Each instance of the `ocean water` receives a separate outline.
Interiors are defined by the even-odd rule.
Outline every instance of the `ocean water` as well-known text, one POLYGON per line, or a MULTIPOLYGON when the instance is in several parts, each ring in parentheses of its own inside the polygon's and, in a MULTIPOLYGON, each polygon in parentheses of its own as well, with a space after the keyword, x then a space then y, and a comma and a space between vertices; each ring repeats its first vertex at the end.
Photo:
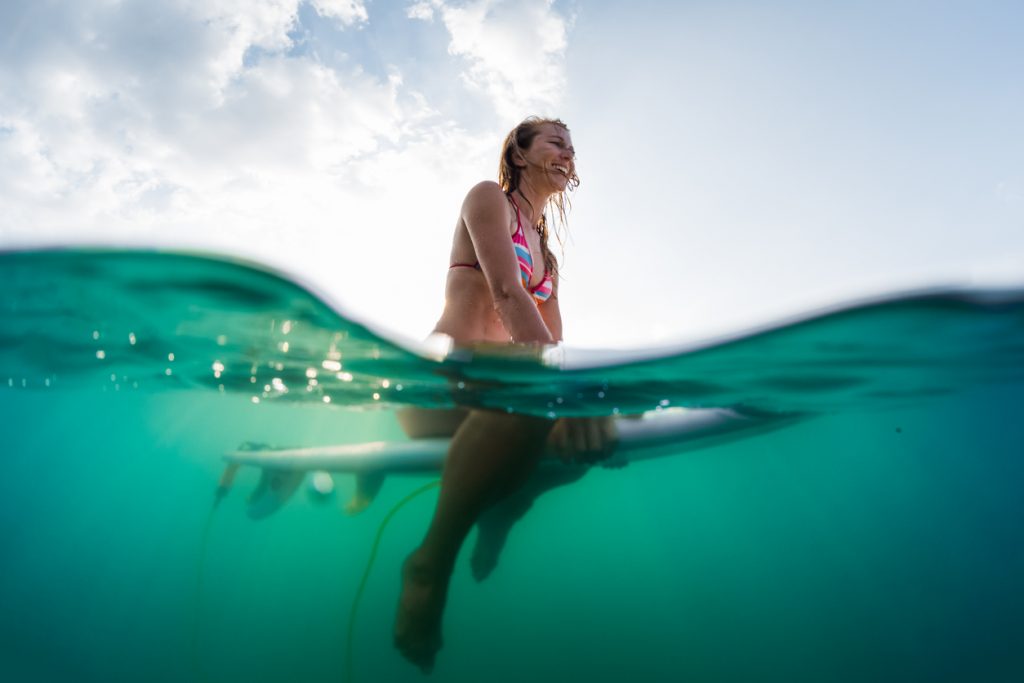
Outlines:
POLYGON ((351 632, 354 659, 346 660, 350 611, 379 526, 395 505, 430 477, 390 477, 369 509, 351 517, 342 512, 355 484, 340 475, 326 494, 305 482, 284 508, 264 519, 251 519, 246 502, 260 475, 243 467, 226 497, 214 505, 225 453, 247 442, 302 446, 405 439, 392 414, 397 406, 478 406, 541 415, 602 415, 682 407, 733 406, 797 417, 784 429, 691 445, 676 455, 617 468, 592 467, 573 483, 546 492, 511 533, 496 570, 478 583, 467 566, 472 536, 455 572, 444 625, 445 644, 431 678, 440 681, 1019 681, 1024 671, 1024 292, 948 291, 885 298, 824 312, 709 344, 624 355, 472 349, 444 355, 400 345, 342 314, 293 281, 251 264, 197 255, 127 251, 67 250, 0 254, 0 408, 4 466, 0 483, 0 681, 419 681, 425 678, 391 646, 400 561, 420 540, 437 498, 434 488, 400 509, 386 530, 351 632))

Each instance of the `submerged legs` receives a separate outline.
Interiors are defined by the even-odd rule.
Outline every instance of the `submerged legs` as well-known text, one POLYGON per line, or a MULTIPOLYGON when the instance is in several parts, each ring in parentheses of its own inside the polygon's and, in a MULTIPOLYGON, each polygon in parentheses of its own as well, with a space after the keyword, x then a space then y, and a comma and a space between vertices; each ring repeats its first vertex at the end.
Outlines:
POLYGON ((395 643, 406 657, 426 672, 432 669, 434 658, 441 645, 441 622, 450 578, 458 552, 468 533, 485 508, 516 490, 529 478, 543 452, 546 439, 554 423, 540 418, 479 411, 472 411, 459 426, 452 439, 442 478, 441 492, 433 519, 421 545, 408 556, 402 570, 402 587, 395 627, 395 643))

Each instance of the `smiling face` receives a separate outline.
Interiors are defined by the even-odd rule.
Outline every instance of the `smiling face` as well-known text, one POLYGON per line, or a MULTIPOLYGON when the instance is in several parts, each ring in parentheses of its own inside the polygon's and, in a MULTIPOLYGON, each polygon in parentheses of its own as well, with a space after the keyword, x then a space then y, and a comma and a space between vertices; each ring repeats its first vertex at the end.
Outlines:
POLYGON ((533 138, 522 154, 523 159, 518 163, 524 172, 535 176, 535 182, 549 184, 553 192, 563 192, 575 176, 575 153, 569 131, 565 128, 553 123, 543 123, 537 127, 533 138))
POLYGON ((566 191, 575 189, 580 184, 575 169, 575 153, 568 127, 561 120, 530 117, 521 123, 506 136, 499 166, 499 183, 506 193, 529 187, 532 193, 539 193, 542 204, 549 199, 559 207, 559 213, 564 213, 561 207, 567 202, 566 191))

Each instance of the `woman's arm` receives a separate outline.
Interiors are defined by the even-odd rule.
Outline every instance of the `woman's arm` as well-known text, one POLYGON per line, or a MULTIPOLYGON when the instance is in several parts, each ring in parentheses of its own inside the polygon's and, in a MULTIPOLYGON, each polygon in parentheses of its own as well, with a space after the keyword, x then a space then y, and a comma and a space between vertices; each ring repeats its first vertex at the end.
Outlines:
POLYGON ((529 342, 550 344, 555 341, 531 296, 522 285, 518 263, 510 237, 508 201, 497 182, 485 181, 473 187, 467 195, 462 208, 462 218, 466 225, 480 266, 490 289, 495 307, 505 327, 514 342, 525 343, 529 342))
POLYGON ((556 273, 552 278, 552 293, 549 299, 540 305, 539 309, 542 318, 555 342, 563 342, 562 323, 559 305, 557 296, 558 290, 558 277, 556 273))
MULTIPOLYGON (((558 420, 549 436, 548 446, 565 461, 578 460, 586 462, 595 462, 606 458, 613 448, 617 438, 613 419, 609 417, 594 417, 590 418, 562 418, 558 420)), ((563 341, 562 323, 558 298, 558 277, 556 273, 552 282, 552 296, 539 307, 543 319, 557 342, 563 341)))

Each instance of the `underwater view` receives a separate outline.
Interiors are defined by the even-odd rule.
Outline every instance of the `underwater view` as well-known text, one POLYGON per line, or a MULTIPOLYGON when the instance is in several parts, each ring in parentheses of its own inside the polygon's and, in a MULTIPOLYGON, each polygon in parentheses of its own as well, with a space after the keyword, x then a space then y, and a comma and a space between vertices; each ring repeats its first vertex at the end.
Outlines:
POLYGON ((67 249, 0 253, 0 404, 4 448, 0 495, 0 679, 7 681, 420 681, 426 679, 392 644, 401 562, 421 539, 436 502, 439 461, 406 468, 372 453, 356 467, 332 466, 326 456, 380 442, 395 451, 410 447, 394 416, 399 408, 484 408, 546 417, 619 415, 623 424, 729 415, 726 423, 660 438, 656 452, 595 465, 548 463, 543 491, 494 547, 483 530, 469 538, 453 578, 433 681, 454 681, 1020 681, 1024 675, 1024 290, 933 290, 843 305, 708 343, 624 352, 495 347, 449 349, 442 344, 399 341, 349 316, 308 287, 257 264, 208 255, 134 250, 67 249), (357 488, 371 474, 380 488, 359 499, 357 488), (271 467, 260 454, 281 455, 271 467), (489 551, 486 570, 474 563, 489 551))

